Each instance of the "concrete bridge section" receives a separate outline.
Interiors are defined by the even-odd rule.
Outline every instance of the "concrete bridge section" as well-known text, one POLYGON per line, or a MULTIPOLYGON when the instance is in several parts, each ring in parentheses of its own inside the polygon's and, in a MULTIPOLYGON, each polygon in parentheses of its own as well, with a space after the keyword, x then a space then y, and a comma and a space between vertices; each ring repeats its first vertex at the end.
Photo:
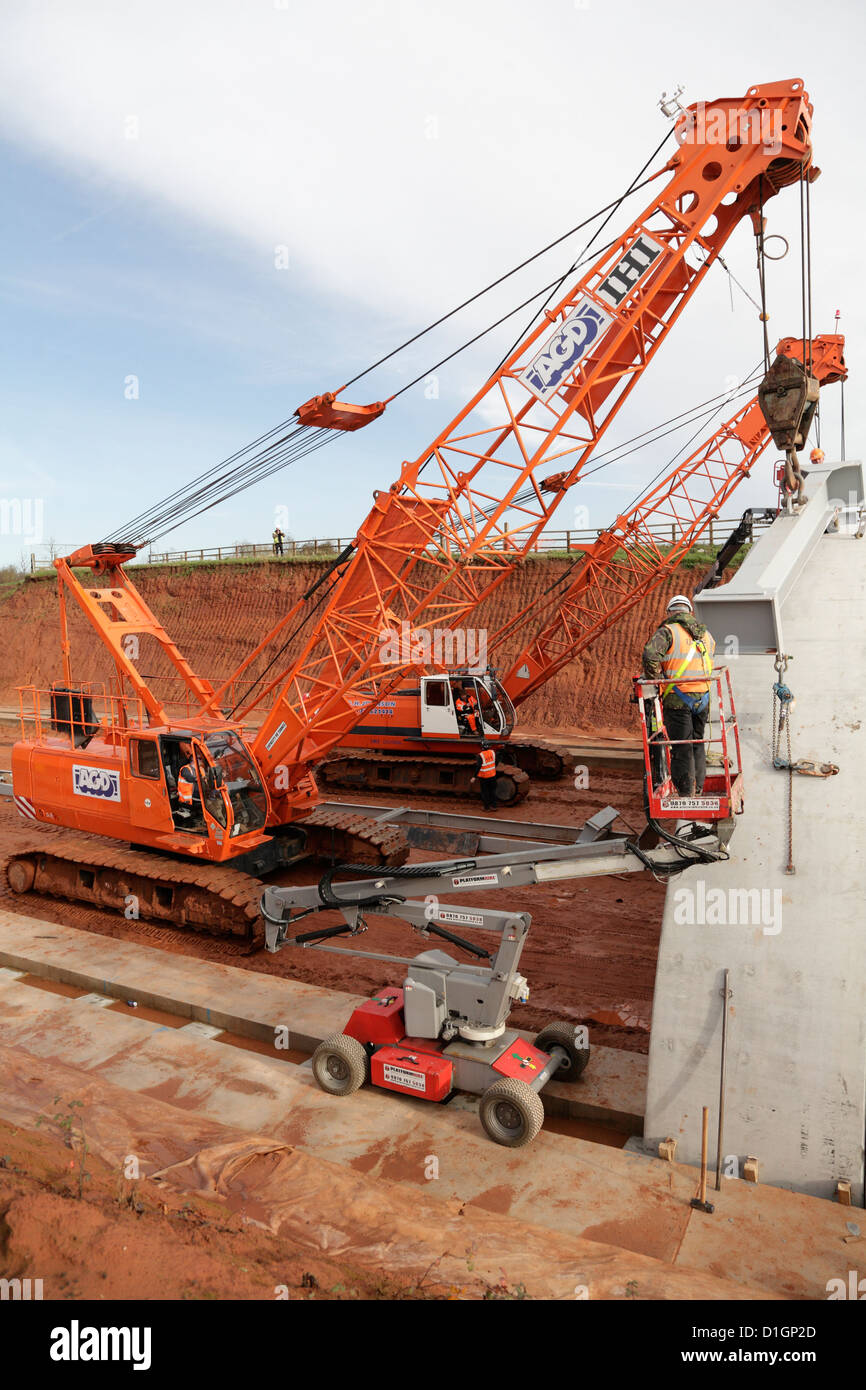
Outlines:
POLYGON ((710 1107, 710 1163, 715 1168, 719 1114, 722 1016, 726 1004, 728 1029, 722 1171, 742 1172, 746 1157, 758 1158, 761 1181, 817 1196, 832 1197, 840 1179, 851 1183, 853 1203, 864 1204, 864 1134, 866 1130, 866 915, 863 896, 866 837, 866 646, 863 639, 866 588, 866 539, 857 538, 857 510, 864 498, 861 464, 833 465, 809 472, 807 505, 799 515, 780 517, 759 540, 731 584, 699 596, 695 609, 717 638, 717 662, 726 661, 732 673, 744 762, 746 806, 732 841, 730 862, 691 869, 670 883, 664 914, 653 1009, 645 1131, 647 1148, 670 1136, 678 1140, 677 1159, 699 1162, 702 1106, 710 1107), (789 775, 773 768, 770 750, 775 649, 791 657, 785 679, 797 699, 791 718, 792 757, 839 765, 835 777, 793 776, 793 874, 787 873, 789 775), (854 509, 838 528, 837 502, 854 509), (725 969, 729 971, 727 1002, 721 997, 725 969))

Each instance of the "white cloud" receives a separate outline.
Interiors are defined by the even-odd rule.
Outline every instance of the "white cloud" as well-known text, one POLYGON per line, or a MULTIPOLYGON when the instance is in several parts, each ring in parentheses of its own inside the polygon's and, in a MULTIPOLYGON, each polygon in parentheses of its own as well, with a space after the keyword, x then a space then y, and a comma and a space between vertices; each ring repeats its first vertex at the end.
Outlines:
MULTIPOLYGON (((298 281, 418 325, 622 190, 666 128, 655 101, 677 74, 688 79, 686 100, 739 90, 807 61, 821 68, 832 39, 831 4, 805 55, 801 43, 774 34, 764 54, 758 33, 743 54, 736 17, 752 13, 746 0, 732 0, 710 47, 635 1, 578 6, 571 0, 550 0, 534 10, 515 0, 435 0, 331 0, 326 8, 293 0, 128 0, 8 1, 0 24, 5 56, 0 108, 8 134, 69 164, 98 189, 94 219, 128 190, 236 239, 247 262, 269 268, 277 245, 288 246, 298 281)), ((833 80, 838 98, 839 53, 833 50, 833 80)))
MULTIPOLYGON (((790 0, 784 29, 755 26, 751 0, 701 12, 699 29, 678 5, 648 7, 637 0, 547 0, 534 7, 511 0, 331 0, 327 5, 257 0, 6 0, 0 22, 0 111, 7 137, 59 164, 89 192, 92 211, 74 223, 46 228, 46 242, 84 236, 127 200, 174 225, 185 221, 228 256, 261 273, 264 295, 283 296, 295 285, 322 305, 316 355, 340 369, 367 361, 620 192, 667 129, 655 105, 661 89, 685 80, 687 101, 743 92, 754 82, 803 75, 816 104, 815 144, 824 175, 815 192, 815 328, 826 331, 839 301, 850 338, 863 331, 862 310, 843 298, 858 271, 854 251, 862 194, 856 177, 860 118, 854 55, 863 12, 838 0, 823 6, 819 25, 807 0, 790 0), (275 246, 290 248, 290 275, 271 274, 275 246)), ((726 375, 752 367, 761 349, 755 311, 734 291, 736 313, 730 314, 726 277, 714 270, 616 424, 621 438, 724 388, 726 375)), ((175 315, 180 331, 202 330, 228 351, 256 339, 261 305, 237 305, 234 285, 213 306, 204 292, 180 298, 132 265, 126 288, 137 280, 141 293, 117 295, 124 312, 175 315)), ((769 224, 792 237, 792 255, 771 272, 771 328, 774 337, 799 330, 796 190, 788 189, 770 203, 769 224)), ((492 340, 443 371, 441 426, 452 403, 470 397, 497 355, 492 340)), ((744 224, 724 252, 734 273, 755 293, 753 241, 744 224)), ((512 303, 568 264, 567 247, 514 287, 512 303)), ((433 412, 417 393, 407 454, 421 454, 433 412)), ((121 272, 97 269, 82 289, 111 301, 121 272)), ((257 381, 281 378, 284 363, 271 348, 250 373, 257 381)), ((57 288, 18 282, 10 293, 56 295, 57 288)), ((485 304, 470 312, 470 332, 493 316, 485 304)), ((858 404, 849 398, 849 442, 855 439, 858 404)), ((303 356, 303 342, 292 339, 292 369, 303 356)), ((418 369, 432 360, 418 348, 418 369)))
MULTIPOLYGON (((298 265, 337 292, 394 311, 440 303, 456 283, 472 286, 488 266, 535 243, 547 227, 561 228, 594 198, 586 186, 604 174, 604 154, 588 152, 580 177, 562 178, 562 133, 573 119, 574 93, 570 83, 557 84, 545 66, 548 41, 515 42, 521 9, 513 3, 466 6, 415 3, 300 5, 282 9, 267 3, 168 3, 164 0, 132 0, 122 5, 81 0, 74 5, 49 3, 11 5, 4 18, 6 66, 0 99, 7 131, 91 173, 161 200, 240 239, 266 265, 276 245, 287 244, 298 265)), ((575 38, 584 19, 563 5, 564 26, 575 38)), ((605 189, 618 189, 622 174, 617 169, 601 179, 605 189)))

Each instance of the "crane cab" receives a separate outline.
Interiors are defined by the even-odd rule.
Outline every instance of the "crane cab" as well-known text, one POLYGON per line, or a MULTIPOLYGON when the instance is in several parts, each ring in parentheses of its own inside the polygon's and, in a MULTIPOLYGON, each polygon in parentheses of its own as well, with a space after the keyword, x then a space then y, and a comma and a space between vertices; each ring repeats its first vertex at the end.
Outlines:
POLYGON ((344 748, 366 748, 410 755, 424 753, 435 742, 437 753, 464 754, 483 741, 507 740, 513 729, 516 717, 513 704, 491 669, 481 672, 464 669, 434 672, 404 679, 395 689, 374 704, 375 691, 350 697, 351 703, 365 712, 350 734, 341 741, 344 748))
POLYGON ((422 738, 446 738, 470 741, 493 740, 508 737, 514 727, 515 715, 513 705, 491 671, 483 675, 467 672, 446 672, 422 677, 420 684, 420 713, 422 738))
POLYGON ((268 793, 241 730, 217 721, 191 721, 182 726, 151 727, 135 698, 94 694, 90 689, 38 691, 33 686, 20 691, 21 737, 12 750, 13 795, 17 808, 25 818, 122 839, 162 851, 196 855, 215 862, 234 858, 270 841, 264 832, 269 810, 268 793))

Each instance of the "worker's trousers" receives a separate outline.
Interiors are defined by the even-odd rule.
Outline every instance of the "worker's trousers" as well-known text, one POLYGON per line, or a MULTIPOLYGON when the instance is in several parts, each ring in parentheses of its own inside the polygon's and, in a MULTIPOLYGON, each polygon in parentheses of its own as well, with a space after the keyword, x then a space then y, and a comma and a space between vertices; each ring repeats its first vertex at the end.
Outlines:
POLYGON ((496 805, 496 776, 480 777, 479 775, 478 779, 479 789, 483 806, 485 809, 489 809, 496 805))
POLYGON ((680 706, 665 705, 663 711, 665 727, 671 744, 671 773, 675 788, 680 796, 693 796, 701 794, 706 774, 706 752, 703 742, 677 744, 676 740, 703 740, 708 712, 708 705, 701 711, 696 711, 680 706))

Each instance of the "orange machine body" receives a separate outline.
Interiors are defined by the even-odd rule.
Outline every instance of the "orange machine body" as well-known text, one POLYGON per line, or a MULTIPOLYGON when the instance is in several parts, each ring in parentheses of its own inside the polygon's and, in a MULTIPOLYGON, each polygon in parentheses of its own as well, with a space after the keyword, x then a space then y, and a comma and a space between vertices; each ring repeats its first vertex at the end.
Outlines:
MULTIPOLYGON (((44 691, 32 686, 19 689, 21 737, 12 750, 13 796, 18 810, 25 818, 129 841, 155 850, 218 862, 239 860, 246 853, 259 860, 272 841, 265 828, 274 824, 272 800, 243 724, 209 708, 214 689, 209 681, 196 675, 125 572, 129 551, 109 545, 85 548, 57 561, 63 680, 44 691), (72 598, 109 652, 115 673, 109 684, 72 682, 67 611, 72 598), (177 792, 178 772, 187 764, 196 772, 192 803, 177 792), (163 667, 159 682, 139 669, 139 657, 163 667)), ((311 776, 293 789, 292 801, 299 815, 316 804, 316 786, 311 776)))
POLYGON ((479 747, 482 741, 506 743, 515 726, 514 706, 493 674, 453 670, 411 677, 370 708, 371 693, 351 696, 354 705, 365 710, 360 720, 340 746, 413 754, 429 752, 433 749, 439 755, 457 755, 479 747))
MULTIPOLYGON (((11 751, 15 805, 25 818, 126 840, 163 853, 190 855, 216 862, 231 860, 270 842, 265 832, 270 800, 239 728, 226 723, 191 720, 180 726, 122 726, 97 708, 98 698, 81 691, 45 691, 51 706, 47 724, 35 704, 31 718, 24 709, 24 736, 11 751), (178 773, 182 765, 191 765, 196 773, 191 801, 178 793, 178 773), (67 717, 70 699, 87 701, 86 719, 67 717)), ((109 698, 108 704, 119 714, 119 701, 109 698)))
MULTIPOLYGON (((380 633, 394 621, 419 629, 432 620, 450 631, 459 630, 528 555, 628 398, 743 218, 762 236, 764 206, 783 188, 817 176, 812 160, 811 104, 800 79, 751 87, 744 95, 690 108, 677 124, 678 149, 652 179, 663 179, 634 221, 539 319, 457 415, 416 458, 404 462, 392 487, 376 494, 373 507, 321 598, 300 650, 285 645, 256 701, 267 712, 252 746, 281 819, 288 820, 295 788, 364 718, 352 698, 375 681, 382 699, 412 679, 422 663, 410 657, 385 667, 380 658, 380 633), (778 140, 768 144, 752 117, 778 131, 778 140), (283 791, 271 784, 277 766, 289 769, 283 791), (720 124, 731 137, 718 140, 720 124)), ((374 415, 385 401, 351 411, 334 391, 304 404, 302 421, 342 430, 374 415)))
MULTIPOLYGON (((515 709, 668 578, 755 465, 771 438, 756 396, 742 406, 637 503, 593 541, 580 544, 584 561, 569 569, 564 582, 550 584, 548 601, 553 611, 529 643, 503 663, 501 680, 495 680, 495 708, 486 710, 484 724, 476 733, 458 719, 454 698, 465 682, 459 672, 448 673, 452 688, 450 724, 441 706, 442 696, 416 677, 409 677, 363 717, 341 746, 410 754, 458 755, 473 752, 481 740, 506 745, 513 729, 515 709), (672 542, 658 526, 666 527, 673 520, 676 539, 672 542), (497 711, 509 711, 507 724, 497 711)), ((821 387, 846 379, 843 336, 819 334, 810 343, 792 337, 780 340, 776 352, 807 363, 821 387)), ((538 622, 538 602, 534 601, 516 613, 488 639, 495 653, 538 622)))
MULTIPOLYGON (((133 813, 130 801, 139 784, 129 768, 131 731, 207 744, 206 730, 248 728, 254 706, 265 716, 249 743, 252 765, 264 791, 267 825, 282 826, 304 818, 316 801, 311 770, 365 718, 354 701, 376 681, 379 703, 425 665, 413 655, 391 664, 382 659, 380 635, 396 621, 418 629, 431 618, 448 631, 458 630, 529 552, 744 216, 760 231, 763 205, 784 187, 813 177, 810 103, 799 79, 749 89, 744 98, 716 100, 707 114, 766 113, 780 125, 778 149, 757 136, 719 143, 686 113, 678 126, 678 150, 652 178, 668 175, 639 216, 541 318, 449 425, 376 498, 349 554, 336 567, 314 608, 302 598, 219 689, 193 670, 123 570, 135 552, 121 542, 97 544, 58 561, 63 695, 85 697, 84 688, 73 682, 65 607, 68 597, 81 609, 114 668, 111 699, 119 702, 113 714, 78 720, 52 718, 58 738, 40 735, 41 707, 35 707, 36 734, 26 734, 14 751, 14 795, 37 800, 58 824, 84 825, 106 834, 168 848, 161 836, 186 836, 182 852, 232 858, 237 820, 227 814, 221 845, 209 834, 171 829, 158 795, 133 813), (315 613, 298 652, 286 638, 254 696, 239 706, 233 691, 239 676, 297 616, 306 620, 315 613), (135 650, 156 643, 157 664, 182 688, 180 704, 157 692, 150 655, 140 668, 135 650), (85 797, 77 768, 92 765, 111 784, 110 796, 85 797), (556 484, 545 485, 546 471, 556 462, 556 484), (73 573, 75 566, 91 572, 86 584, 73 573)), ((358 408, 329 393, 302 406, 301 422, 347 431, 377 416, 384 401, 358 408)), ((166 753, 158 747, 169 795, 166 753)))

